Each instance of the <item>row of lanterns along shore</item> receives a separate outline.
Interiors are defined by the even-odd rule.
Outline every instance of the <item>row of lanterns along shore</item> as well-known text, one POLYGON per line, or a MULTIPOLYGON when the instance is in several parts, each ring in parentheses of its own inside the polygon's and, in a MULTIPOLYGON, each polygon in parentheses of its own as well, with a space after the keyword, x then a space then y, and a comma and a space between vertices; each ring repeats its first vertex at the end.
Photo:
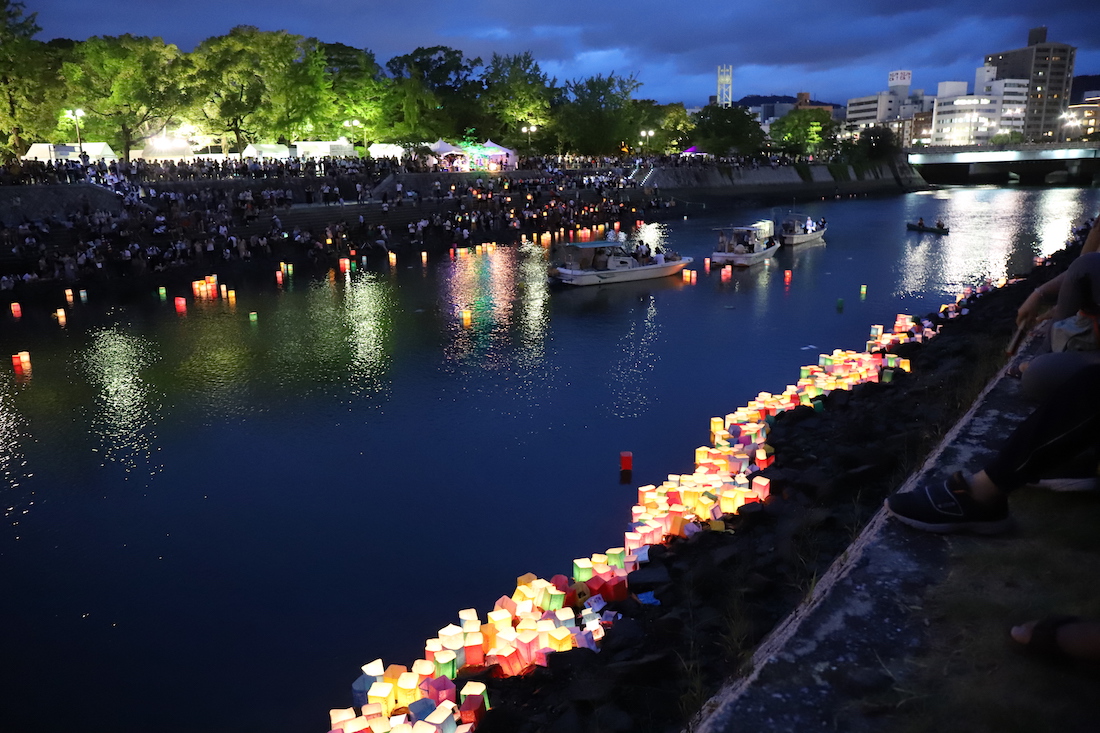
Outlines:
MULTIPOLYGON (((736 513, 741 506, 767 499, 770 489, 769 478, 753 474, 775 462, 774 451, 767 441, 769 428, 779 412, 806 405, 822 410, 821 397, 836 389, 848 390, 864 382, 890 382, 896 370, 910 371, 909 360, 885 352, 895 345, 932 338, 940 329, 927 320, 919 321, 900 313, 889 331, 879 324, 872 327, 864 352, 838 350, 819 356, 818 364, 801 367, 798 381, 779 394, 762 392, 748 404, 723 417, 710 418, 710 444, 696 449, 694 473, 670 476, 660 485, 640 486, 622 546, 573 561, 572 576, 558 575, 546 580, 529 573, 518 578, 513 593, 499 598, 483 620, 475 609, 460 610, 457 621, 439 630, 437 637, 426 640, 423 657, 408 667, 376 660, 364 665, 351 687, 352 707, 330 710, 330 733, 471 733, 491 706, 485 683, 463 679, 462 670, 497 665, 504 676, 522 675, 531 665, 546 666, 548 654, 580 647, 598 651, 600 639, 620 615, 607 609, 607 604, 628 598, 627 575, 648 560, 649 546, 665 542, 670 536, 689 537, 704 530, 725 531, 723 516, 736 513)), ((949 319, 966 313, 966 300, 994 289, 992 284, 974 290, 967 288, 954 303, 941 307, 941 315, 949 319)), ((620 469, 632 469, 632 453, 620 454, 620 469)), ((657 603, 651 592, 637 595, 641 603, 657 603)))

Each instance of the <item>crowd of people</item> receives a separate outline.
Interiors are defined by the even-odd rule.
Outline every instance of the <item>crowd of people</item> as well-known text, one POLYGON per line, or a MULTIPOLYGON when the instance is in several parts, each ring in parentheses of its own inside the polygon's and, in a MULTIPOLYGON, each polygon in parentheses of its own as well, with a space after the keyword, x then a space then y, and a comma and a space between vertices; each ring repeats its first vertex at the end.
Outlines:
POLYGON ((321 160, 305 168, 261 166, 249 174, 233 168, 219 169, 235 178, 218 181, 198 160, 180 180, 181 166, 158 169, 101 162, 90 166, 108 177, 91 179, 118 195, 118 209, 93 209, 85 196, 79 211, 38 221, 25 219, 15 227, 0 227, 1 266, 5 270, 0 288, 14 288, 19 283, 162 271, 175 267, 268 257, 278 247, 282 254, 319 260, 354 249, 387 250, 400 246, 447 247, 514 239, 524 234, 609 223, 674 204, 655 195, 634 204, 621 194, 635 184, 622 170, 584 171, 533 169, 503 176, 483 174, 399 176, 395 185, 377 195, 378 177, 395 169, 384 167, 352 167, 338 160, 321 160), (295 206, 313 204, 334 207, 326 223, 312 227, 283 224, 295 206), (415 181, 430 192, 404 186, 403 180, 415 181), (177 179, 149 180, 167 170, 177 179))

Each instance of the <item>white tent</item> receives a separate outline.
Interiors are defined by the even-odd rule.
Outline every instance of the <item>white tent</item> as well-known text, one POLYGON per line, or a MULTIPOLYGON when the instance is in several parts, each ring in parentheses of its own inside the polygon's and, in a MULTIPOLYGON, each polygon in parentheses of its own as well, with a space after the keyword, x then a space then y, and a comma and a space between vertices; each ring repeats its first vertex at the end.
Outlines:
POLYGON ((288 146, 280 144, 249 144, 243 152, 243 157, 250 158, 289 158, 289 150, 288 146))
POLYGON ((369 146, 368 151, 371 158, 392 158, 401 159, 405 154, 405 149, 401 146, 395 144, 379 143, 375 143, 369 146))
POLYGON ((74 142, 56 145, 45 143, 35 143, 31 145, 26 154, 22 156, 22 160, 29 160, 36 159, 40 161, 61 160, 79 160, 81 146, 91 161, 102 159, 109 160, 118 160, 117 156, 107 143, 97 142, 84 142, 80 145, 74 142))
POLYGON ((342 137, 334 141, 298 141, 293 143, 298 158, 313 158, 330 156, 341 157, 348 157, 356 155, 354 147, 346 138, 342 137))
POLYGON ((511 150, 488 139, 482 145, 489 152, 489 156, 491 161, 498 164, 503 168, 515 168, 518 162, 515 151, 511 150))
POLYGON ((454 154, 466 155, 466 152, 461 148, 439 139, 434 143, 430 144, 428 147, 435 155, 440 156, 454 154))
POLYGON ((141 157, 148 160, 161 159, 177 160, 182 159, 191 159, 193 151, 190 144, 186 139, 177 137, 155 137, 149 139, 141 153, 141 157))

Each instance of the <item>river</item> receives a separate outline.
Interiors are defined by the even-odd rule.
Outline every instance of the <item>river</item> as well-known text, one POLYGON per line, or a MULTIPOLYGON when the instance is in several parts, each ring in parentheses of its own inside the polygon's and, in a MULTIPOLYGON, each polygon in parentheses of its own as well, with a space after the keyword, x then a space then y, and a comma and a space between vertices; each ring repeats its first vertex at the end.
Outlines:
POLYGON ((425 640, 470 606, 483 613, 527 571, 546 577, 569 571, 571 559, 619 545, 637 486, 692 469, 693 449, 707 441, 708 417, 728 413, 762 391, 780 391, 823 351, 862 347, 872 324, 892 324, 896 313, 923 314, 950 300, 964 286, 1026 270, 1034 258, 1062 248, 1071 227, 1100 208, 1098 189, 954 188, 899 196, 834 199, 799 206, 800 211, 829 221, 828 243, 781 251, 773 263, 724 278, 703 268, 719 226, 781 216, 781 210, 709 199, 682 208, 688 217, 646 226, 640 235, 696 258, 694 285, 679 278, 560 291, 547 288, 543 247, 531 244, 457 257, 401 258, 395 267, 375 261, 354 274, 256 284, 227 282, 237 300, 190 301, 183 315, 155 295, 125 306, 75 302, 65 326, 27 306, 22 320, 0 315, 0 342, 8 353, 31 352, 33 375, 19 380, 9 366, 0 380, 0 467, 6 524, 0 534, 3 730, 133 733, 200 731, 326 731, 328 708, 350 706, 350 685, 366 661, 412 664, 425 640), (905 220, 948 222, 949 236, 905 232, 905 220), (633 484, 619 484, 618 453, 634 452, 633 484))

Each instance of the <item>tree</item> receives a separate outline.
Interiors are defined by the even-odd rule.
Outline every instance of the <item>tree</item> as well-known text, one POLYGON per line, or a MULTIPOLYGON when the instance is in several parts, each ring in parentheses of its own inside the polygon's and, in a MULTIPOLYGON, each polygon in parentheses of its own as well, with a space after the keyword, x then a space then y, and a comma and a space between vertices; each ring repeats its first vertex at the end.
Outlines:
POLYGON ((807 154, 826 153, 836 147, 838 124, 833 120, 829 110, 819 109, 794 109, 772 124, 770 128, 770 137, 786 151, 797 154, 807 154))
POLYGON ((877 161, 889 159, 900 151, 895 135, 889 128, 879 127, 871 127, 861 133, 856 143, 857 147, 865 158, 870 161, 877 161))
POLYGON ((483 64, 481 58, 467 59, 460 50, 442 46, 418 47, 412 53, 394 57, 385 64, 400 88, 401 80, 416 79, 436 100, 439 114, 433 116, 430 126, 437 134, 458 137, 468 129, 485 126, 480 103, 480 95, 483 90, 480 79, 475 77, 475 70, 483 64))
POLYGON ((240 153, 249 142, 264 140, 290 142, 310 133, 331 118, 333 97, 326 69, 327 58, 317 41, 281 31, 262 31, 252 26, 236 26, 227 35, 206 39, 193 53, 200 92, 196 108, 204 126, 214 134, 233 134, 240 153))
POLYGON ((526 139, 520 131, 525 126, 545 127, 550 120, 550 89, 547 78, 529 51, 522 54, 502 56, 494 53, 482 76, 481 81, 484 87, 482 98, 486 114, 496 124, 490 135, 500 135, 505 141, 515 144, 521 141, 526 145, 526 139))
POLYGON ((585 155, 616 154, 627 140, 634 140, 637 132, 629 106, 633 93, 641 86, 634 76, 618 76, 613 72, 606 76, 600 74, 586 79, 567 82, 554 108, 554 128, 563 146, 585 155))
POLYGON ((58 78, 61 57, 55 48, 32 39, 41 30, 36 23, 36 12, 25 16, 23 3, 0 0, 0 160, 16 159, 27 151, 29 138, 45 138, 56 125, 62 90, 58 78))
POLYGON ((326 58, 325 69, 333 99, 325 129, 329 136, 347 135, 352 141, 377 139, 387 127, 390 118, 388 101, 392 94, 392 82, 382 74, 382 69, 371 50, 358 49, 339 43, 322 43, 320 47, 326 58))
POLYGON ((156 132, 186 104, 191 89, 189 60, 181 54, 178 48, 158 38, 127 36, 93 37, 75 47, 73 60, 64 63, 62 69, 71 101, 83 108, 88 115, 109 123, 115 131, 115 142, 128 160, 131 148, 156 132))
POLYGON ((757 153, 763 148, 765 136, 756 118, 743 107, 725 107, 709 105, 692 116, 694 127, 690 137, 693 143, 706 152, 720 156, 735 153, 743 155, 752 155, 757 153))
POLYGON ((197 96, 195 111, 201 126, 211 133, 219 136, 233 134, 238 153, 242 153, 248 142, 257 139, 263 127, 261 108, 267 95, 260 44, 261 32, 253 26, 236 26, 226 35, 206 39, 193 52, 200 92, 197 96))

